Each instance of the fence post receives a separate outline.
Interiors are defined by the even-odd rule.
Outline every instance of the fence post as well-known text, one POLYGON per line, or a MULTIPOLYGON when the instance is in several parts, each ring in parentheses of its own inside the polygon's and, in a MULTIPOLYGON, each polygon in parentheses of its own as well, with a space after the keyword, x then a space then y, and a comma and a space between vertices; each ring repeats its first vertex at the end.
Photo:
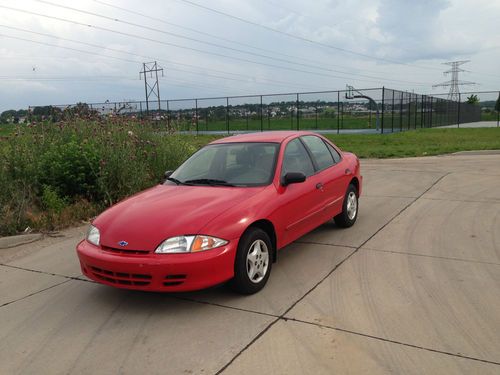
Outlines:
POLYGON ((430 119, 429 120, 431 129, 433 126, 433 97, 430 97, 430 101, 429 114, 430 119))
POLYGON ((229 125, 229 99, 230 98, 226 97, 226 123, 227 133, 230 134, 229 125))
POLYGON ((400 106, 400 132, 404 131, 403 130, 403 108, 404 94, 406 93, 402 92, 401 91, 400 106))
POLYGON ((383 134, 384 130, 384 114, 385 96, 385 87, 382 87, 382 102, 381 119, 381 134, 383 134))
MULTIPOLYGON (((170 131, 171 123, 169 104, 169 100, 167 100, 167 126, 169 129, 170 131)), ((149 112, 148 108, 146 114, 148 117, 149 112)), ((148 104, 146 101, 146 105, 148 106, 148 104)))
POLYGON ((261 133, 263 130, 263 98, 261 94, 260 99, 260 117, 261 129, 261 133))
POLYGON ((344 102, 342 102, 341 105, 341 128, 343 129, 344 112, 344 102))
POLYGON ((296 116, 297 126, 297 130, 301 129, 300 128, 299 123, 299 93, 297 93, 296 96, 296 116))
MULTIPOLYGON (((497 127, 499 127, 500 125, 500 108, 498 108, 497 113, 497 127)), ((500 102, 500 90, 499 92, 498 95, 499 93, 498 99, 500 102)))
POLYGON ((199 131, 198 114, 198 101, 199 100, 195 99, 195 113, 196 129, 196 133, 198 136, 199 131))
POLYGON ((424 95, 422 95, 422 99, 420 103, 420 129, 421 129, 425 126, 424 117, 424 103, 427 104, 427 97, 424 95))
POLYGON ((315 110, 315 127, 317 131, 318 128, 318 108, 316 103, 315 110))
POLYGON ((339 134, 340 126, 340 91, 337 91, 338 95, 337 106, 337 134, 339 134))
POLYGON ((417 127, 417 121, 418 105, 418 100, 419 96, 420 95, 416 94, 415 99, 415 108, 414 125, 415 130, 417 127))
POLYGON ((412 98, 411 93, 407 93, 409 94, 408 103, 408 130, 410 130, 411 126, 411 102, 412 98))
POLYGON ((457 128, 461 127, 460 126, 460 106, 461 98, 461 94, 459 93, 458 103, 457 114, 457 128))
POLYGON ((393 88, 392 91, 392 97, 391 114, 391 133, 395 132, 394 131, 394 106, 395 92, 393 88))
MULTIPOLYGON (((139 106, 140 114, 141 120, 143 116, 142 113, 142 102, 139 102, 139 106)), ((168 118, 168 113, 167 115, 167 120, 168 118)))

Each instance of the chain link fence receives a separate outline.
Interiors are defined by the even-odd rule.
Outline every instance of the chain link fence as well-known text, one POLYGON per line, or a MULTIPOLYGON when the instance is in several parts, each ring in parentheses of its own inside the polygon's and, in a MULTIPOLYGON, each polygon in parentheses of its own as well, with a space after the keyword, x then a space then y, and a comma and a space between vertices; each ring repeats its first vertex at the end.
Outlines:
POLYGON ((370 88, 332 91, 205 98, 165 100, 158 102, 150 102, 148 112, 144 101, 130 101, 47 106, 35 106, 29 108, 30 121, 50 120, 55 121, 77 114, 86 113, 101 116, 127 116, 133 118, 145 118, 165 123, 169 128, 179 132, 202 133, 230 133, 275 130, 314 130, 323 132, 350 133, 387 133, 400 132, 413 129, 453 126, 460 127, 461 124, 485 121, 499 121, 499 114, 495 107, 496 100, 500 95, 498 91, 462 93, 458 101, 447 100, 446 94, 425 95, 385 88, 370 88))

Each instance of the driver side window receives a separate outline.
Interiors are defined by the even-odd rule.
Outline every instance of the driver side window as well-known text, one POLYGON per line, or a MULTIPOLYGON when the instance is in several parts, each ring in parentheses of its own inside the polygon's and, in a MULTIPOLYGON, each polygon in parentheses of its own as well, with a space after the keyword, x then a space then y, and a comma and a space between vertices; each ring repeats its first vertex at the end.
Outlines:
POLYGON ((297 138, 288 143, 285 150, 284 155, 281 174, 282 178, 287 172, 302 172, 307 178, 315 173, 314 168, 312 162, 308 153, 300 140, 297 138))

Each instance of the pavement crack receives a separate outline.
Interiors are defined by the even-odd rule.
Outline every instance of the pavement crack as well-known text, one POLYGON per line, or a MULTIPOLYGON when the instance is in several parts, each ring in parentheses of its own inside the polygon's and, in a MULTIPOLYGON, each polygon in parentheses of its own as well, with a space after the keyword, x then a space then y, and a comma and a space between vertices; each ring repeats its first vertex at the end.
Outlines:
POLYGON ((7 302, 0 305, 0 309, 1 308, 14 303, 25 299, 43 292, 53 288, 61 285, 70 281, 69 279, 68 279, 61 282, 37 291, 12 301, 7 302))
POLYGON ((297 240, 299 241, 295 241, 292 243, 307 244, 311 244, 327 246, 335 247, 339 247, 355 249, 358 247, 354 246, 348 245, 332 244, 319 242, 311 241, 303 241, 297 240))
POLYGON ((387 250, 377 249, 365 247, 363 250, 381 252, 405 255, 415 256, 428 258, 432 258, 444 260, 450 260, 470 263, 474 263, 491 265, 500 266, 500 263, 483 261, 474 260, 452 257, 441 256, 425 254, 421 254, 409 252, 391 250, 387 250))
POLYGON ((486 363, 500 366, 500 362, 469 356, 458 353, 454 353, 413 344, 407 343, 400 341, 363 333, 341 328, 313 322, 306 321, 299 319, 288 317, 287 320, 305 324, 333 330, 345 333, 364 337, 377 340, 422 350, 465 359, 486 363))
POLYGON ((21 270, 29 272, 38 273, 50 276, 60 277, 65 278, 71 280, 76 280, 88 282, 93 282, 93 281, 82 279, 78 277, 73 276, 69 276, 60 274, 43 271, 32 269, 17 266, 1 263, 0 262, 0 266, 1 266, 14 269, 21 270))
POLYGON ((279 318, 280 316, 275 314, 267 313, 259 311, 242 308, 232 306, 206 301, 193 299, 186 297, 173 296, 173 298, 178 300, 201 304, 218 307, 234 310, 244 312, 251 313, 264 316, 269 317, 279 318))
POLYGON ((471 203, 485 203, 496 204, 500 203, 500 200, 495 198, 482 200, 465 199, 455 198, 441 198, 427 197, 423 197, 421 198, 425 200, 442 201, 456 202, 471 203))
POLYGON ((382 195, 375 195, 365 194, 361 197, 364 198, 384 198, 409 199, 413 199, 416 197, 414 196, 400 196, 382 195))

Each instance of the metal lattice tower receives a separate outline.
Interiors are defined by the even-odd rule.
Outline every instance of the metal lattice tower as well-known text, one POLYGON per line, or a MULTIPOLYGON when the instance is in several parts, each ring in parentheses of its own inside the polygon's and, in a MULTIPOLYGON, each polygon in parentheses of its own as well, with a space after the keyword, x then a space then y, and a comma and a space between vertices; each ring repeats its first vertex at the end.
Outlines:
POLYGON ((158 104, 158 111, 161 109, 160 104, 160 93, 158 76, 158 72, 161 72, 163 77, 163 69, 158 66, 156 61, 143 64, 143 69, 140 73, 140 76, 144 75, 144 79, 146 99, 146 110, 149 114, 149 107, 150 97, 152 96, 156 97, 158 104), (154 84, 149 84, 147 76, 149 72, 150 78, 154 79, 154 84), (155 74, 153 78, 153 73, 155 74))
POLYGON ((471 61, 469 60, 465 60, 463 61, 457 61, 442 63, 445 65, 451 66, 451 69, 444 72, 443 74, 445 75, 451 74, 451 80, 438 84, 431 86, 434 87, 450 87, 448 96, 448 100, 457 101, 461 100, 460 99, 459 85, 475 85, 476 83, 468 81, 460 81, 458 77, 459 77, 459 72, 466 72, 462 69, 459 66, 471 61))

